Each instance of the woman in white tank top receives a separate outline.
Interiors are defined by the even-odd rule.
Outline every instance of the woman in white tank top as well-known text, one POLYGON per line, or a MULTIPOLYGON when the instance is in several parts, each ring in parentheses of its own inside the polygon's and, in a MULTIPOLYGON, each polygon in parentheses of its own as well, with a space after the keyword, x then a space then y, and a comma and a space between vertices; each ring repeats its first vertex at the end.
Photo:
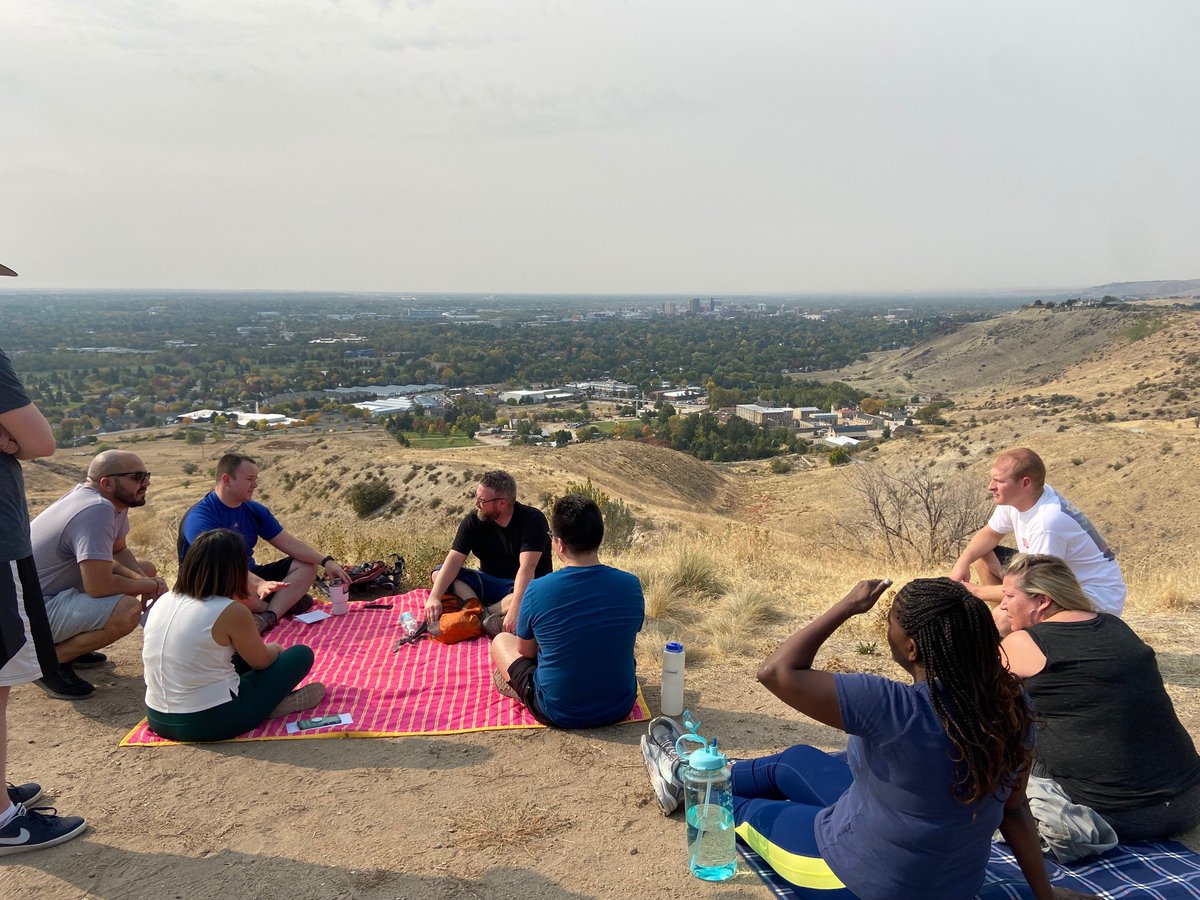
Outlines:
POLYGON ((163 737, 180 741, 216 741, 229 739, 254 728, 265 719, 311 709, 323 700, 326 688, 316 681, 296 691, 296 686, 310 672, 314 657, 310 647, 301 644, 285 649, 276 643, 263 643, 249 609, 234 598, 247 596, 248 563, 241 537, 230 529, 217 529, 201 535, 186 551, 174 588, 155 603, 145 626, 143 654, 147 715, 150 728, 163 737))

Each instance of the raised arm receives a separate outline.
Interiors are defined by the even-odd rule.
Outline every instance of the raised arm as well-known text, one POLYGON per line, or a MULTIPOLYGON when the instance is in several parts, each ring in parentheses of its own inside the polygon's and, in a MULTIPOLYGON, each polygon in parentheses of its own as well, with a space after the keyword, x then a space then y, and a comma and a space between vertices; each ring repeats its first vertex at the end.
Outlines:
POLYGON ((827 639, 847 620, 870 610, 892 582, 888 579, 862 580, 843 598, 822 615, 787 639, 761 666, 757 676, 759 681, 782 701, 815 720, 840 729, 844 728, 832 673, 811 668, 816 654, 827 639))

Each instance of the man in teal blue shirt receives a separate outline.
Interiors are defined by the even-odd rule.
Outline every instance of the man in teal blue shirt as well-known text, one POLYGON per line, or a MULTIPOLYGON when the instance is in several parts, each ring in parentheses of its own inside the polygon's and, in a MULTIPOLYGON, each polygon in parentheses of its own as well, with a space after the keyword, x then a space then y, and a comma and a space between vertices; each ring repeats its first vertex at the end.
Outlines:
POLYGON ((620 721, 629 714, 637 695, 633 642, 644 621, 644 598, 639 580, 632 574, 601 564, 597 553, 605 532, 601 513, 594 500, 569 495, 557 501, 551 515, 552 548, 563 564, 561 569, 530 582, 520 607, 515 634, 501 633, 493 640, 490 652, 497 674, 497 685, 504 684, 540 723, 564 728, 596 727, 620 721))

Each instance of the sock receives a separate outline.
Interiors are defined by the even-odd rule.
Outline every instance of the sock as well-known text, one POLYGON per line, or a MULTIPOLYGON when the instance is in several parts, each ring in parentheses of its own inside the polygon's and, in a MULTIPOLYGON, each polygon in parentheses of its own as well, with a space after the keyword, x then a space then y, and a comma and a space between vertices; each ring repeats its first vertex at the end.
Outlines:
POLYGON ((4 827, 12 819, 17 815, 18 809, 17 805, 13 804, 5 796, 5 799, 8 804, 7 809, 0 811, 0 827, 4 827))

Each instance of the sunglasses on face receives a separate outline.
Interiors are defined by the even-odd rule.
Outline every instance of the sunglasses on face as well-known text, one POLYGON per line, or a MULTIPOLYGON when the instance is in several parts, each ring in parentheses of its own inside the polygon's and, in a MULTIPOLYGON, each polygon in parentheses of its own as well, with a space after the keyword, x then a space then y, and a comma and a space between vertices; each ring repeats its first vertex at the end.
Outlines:
POLYGON ((118 473, 112 473, 104 477, 114 478, 125 477, 131 478, 139 484, 145 484, 151 477, 150 471, 141 470, 137 471, 118 473))

